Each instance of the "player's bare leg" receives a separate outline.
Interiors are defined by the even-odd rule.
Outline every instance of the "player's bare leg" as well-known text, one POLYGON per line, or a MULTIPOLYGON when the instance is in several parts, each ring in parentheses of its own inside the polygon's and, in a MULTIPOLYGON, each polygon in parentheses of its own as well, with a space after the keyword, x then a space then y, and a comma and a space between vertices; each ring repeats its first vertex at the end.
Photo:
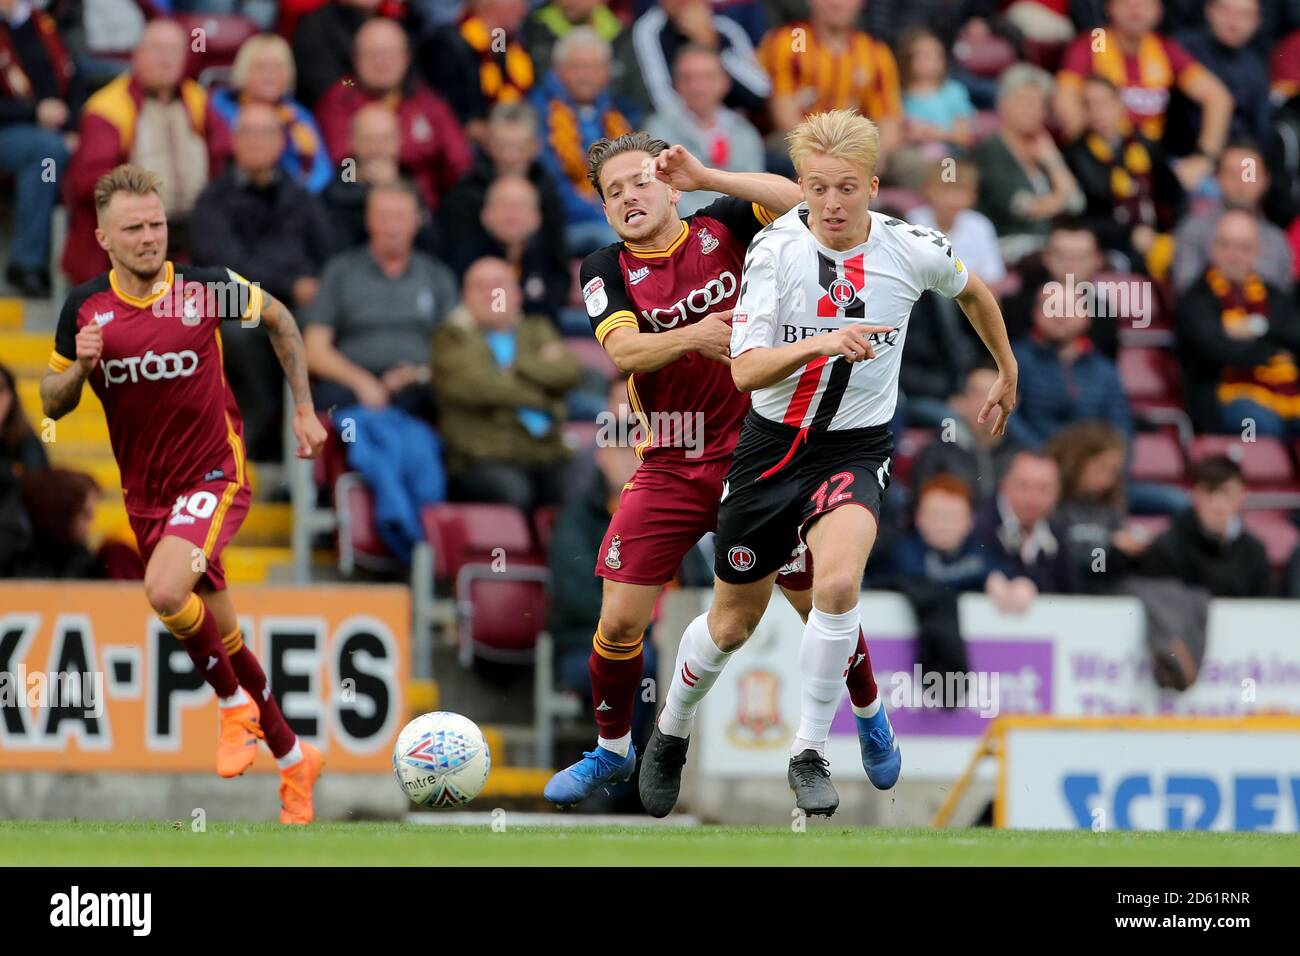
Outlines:
MULTIPOLYGON (((891 727, 887 745, 882 744, 875 724, 882 721, 887 724, 888 716, 877 716, 883 709, 864 632, 860 626, 856 647, 848 659, 844 682, 848 692, 857 727, 864 768, 873 784, 880 789, 890 789, 897 779, 898 761, 881 752, 883 746, 888 750, 894 750, 891 727), (892 777, 889 767, 893 763, 892 777)), ((805 625, 813 606, 813 593, 812 588, 797 590, 782 586, 782 591, 805 625)))
MULTIPOLYGON (((260 725, 257 736, 263 736, 280 770, 281 822, 287 824, 307 824, 315 817, 311 790, 323 767, 323 760, 318 750, 311 744, 300 740, 288 725, 279 708, 260 663, 244 641, 234 604, 228 589, 215 589, 204 579, 198 586, 199 593, 218 624, 224 647, 241 686, 252 698, 252 718, 255 727, 260 725)), ((252 762, 256 739, 250 739, 246 750, 248 757, 240 773, 252 762)), ((223 721, 223 735, 227 727, 223 721)))
POLYGON ((222 622, 195 590, 208 562, 202 550, 189 541, 174 535, 166 535, 156 545, 145 572, 145 591, 147 600, 166 626, 180 641, 199 672, 214 690, 219 700, 220 727, 216 769, 222 777, 239 776, 252 763, 262 731, 259 725, 257 704, 242 689, 222 639, 222 622))
POLYGON ((636 754, 631 742, 631 718, 644 670, 643 636, 651 620, 661 586, 639 585, 605 579, 601 615, 594 637, 589 669, 598 733, 597 747, 579 761, 555 774, 544 789, 546 799, 562 806, 572 805, 588 797, 598 788, 630 779, 636 769, 636 754))
POLYGON ((643 758, 639 786, 643 806, 652 816, 665 817, 676 804, 691 731, 698 705, 716 681, 732 654, 749 639, 765 612, 777 576, 775 572, 762 580, 741 585, 715 581, 713 601, 708 612, 697 617, 688 625, 679 644, 674 674, 661 712, 643 758))

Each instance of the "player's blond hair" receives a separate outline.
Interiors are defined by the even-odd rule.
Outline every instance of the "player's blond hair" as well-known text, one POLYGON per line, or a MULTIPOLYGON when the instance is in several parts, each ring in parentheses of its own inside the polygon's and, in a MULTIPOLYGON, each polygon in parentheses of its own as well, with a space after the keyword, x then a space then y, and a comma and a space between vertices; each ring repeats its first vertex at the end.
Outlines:
POLYGON ((874 175, 880 151, 879 131, 875 123, 853 110, 841 110, 837 109, 809 115, 787 135, 790 160, 801 176, 804 164, 812 155, 819 154, 833 157, 864 169, 869 177, 874 175))
POLYGON ((140 166, 129 164, 121 164, 99 178, 96 182, 94 190, 94 200, 97 213, 102 213, 117 193, 126 193, 130 195, 141 196, 160 193, 161 180, 157 173, 140 166))

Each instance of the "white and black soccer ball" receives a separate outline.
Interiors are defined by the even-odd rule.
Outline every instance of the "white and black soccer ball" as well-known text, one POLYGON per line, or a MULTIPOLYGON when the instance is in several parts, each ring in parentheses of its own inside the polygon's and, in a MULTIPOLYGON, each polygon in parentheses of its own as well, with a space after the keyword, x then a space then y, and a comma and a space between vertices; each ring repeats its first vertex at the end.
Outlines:
POLYGON ((448 808, 466 805, 481 792, 490 771, 490 752, 484 736, 476 723, 461 715, 448 712, 433 712, 419 716, 407 724, 398 736, 392 758, 394 773, 403 791, 414 803, 427 807, 448 808))

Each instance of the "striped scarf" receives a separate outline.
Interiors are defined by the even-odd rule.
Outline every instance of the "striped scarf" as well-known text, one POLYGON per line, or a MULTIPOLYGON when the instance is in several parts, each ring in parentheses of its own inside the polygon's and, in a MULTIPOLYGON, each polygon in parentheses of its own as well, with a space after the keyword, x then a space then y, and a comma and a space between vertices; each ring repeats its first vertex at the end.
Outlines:
MULTIPOLYGON (((1222 368, 1217 394, 1221 404, 1241 399, 1253 401, 1286 418, 1300 418, 1300 370, 1289 352, 1281 350, 1271 356, 1267 362, 1253 366, 1226 366, 1222 368)), ((1219 303, 1221 322, 1224 330, 1257 323, 1266 328, 1270 311, 1267 288, 1259 277, 1253 273, 1240 285, 1232 283, 1212 266, 1206 273, 1206 281, 1219 303)))
POLYGON ((535 79, 533 63, 527 51, 513 39, 507 40, 504 50, 496 50, 492 32, 480 18, 471 15, 461 23, 460 34, 480 58, 479 72, 480 86, 489 108, 499 102, 513 102, 522 98, 532 87, 535 79))
MULTIPOLYGON (((549 98, 545 120, 547 141, 560 163, 566 177, 583 197, 590 200, 596 200, 596 191, 589 181, 586 151, 590 144, 584 140, 576 110, 565 97, 553 95, 549 98)), ((603 136, 612 139, 630 132, 631 128, 625 117, 606 97, 596 107, 601 112, 603 136)))

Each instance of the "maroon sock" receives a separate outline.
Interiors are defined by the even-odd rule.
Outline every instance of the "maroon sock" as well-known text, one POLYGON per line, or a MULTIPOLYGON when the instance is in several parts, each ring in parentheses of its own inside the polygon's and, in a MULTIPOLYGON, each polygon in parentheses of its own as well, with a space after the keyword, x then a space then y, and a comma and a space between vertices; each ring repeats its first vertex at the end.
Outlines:
POLYGON ((197 594, 191 594, 185 606, 173 615, 161 615, 162 621, 183 646, 197 670, 220 698, 230 697, 238 690, 239 683, 223 645, 215 618, 197 594))
POLYGON ((239 683, 257 703, 260 711, 260 724, 266 736, 266 742, 274 757, 279 758, 291 751, 297 737, 285 720, 270 689, 263 669, 251 650, 243 643, 241 633, 237 630, 223 638, 234 671, 238 677, 239 683))
POLYGON ((857 646, 850 660, 845 679, 852 706, 865 707, 877 699, 878 691, 868 650, 862 630, 860 628, 857 646))
POLYGON ((611 741, 630 734, 632 714, 644 667, 643 653, 640 638, 635 645, 614 645, 606 642, 597 629, 589 664, 593 704, 600 737, 611 741))

